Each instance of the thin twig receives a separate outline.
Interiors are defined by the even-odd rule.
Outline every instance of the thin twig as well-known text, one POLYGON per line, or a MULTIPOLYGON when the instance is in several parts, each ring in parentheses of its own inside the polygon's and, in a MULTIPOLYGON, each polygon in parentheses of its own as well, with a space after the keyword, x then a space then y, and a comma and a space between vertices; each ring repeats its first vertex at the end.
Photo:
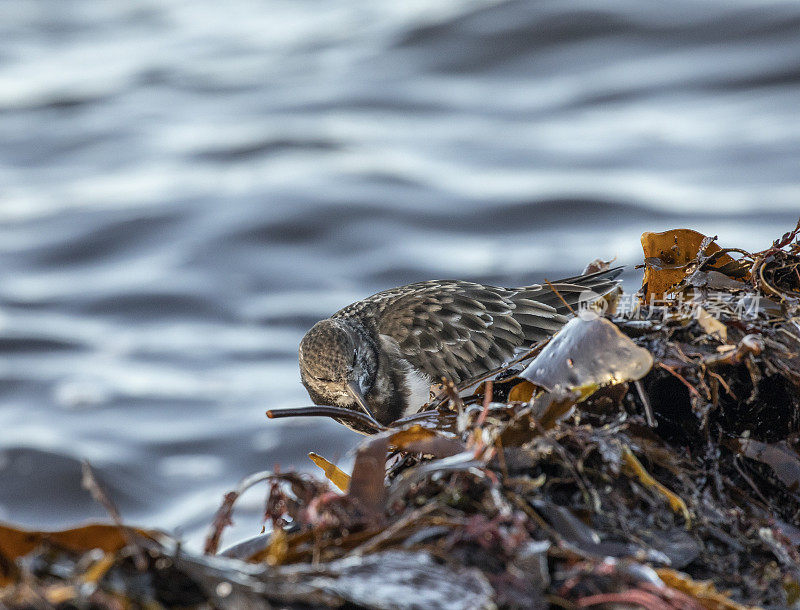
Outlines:
POLYGON ((648 424, 651 428, 656 428, 658 424, 653 411, 652 406, 640 380, 636 380, 634 384, 641 401, 643 402, 645 417, 648 424))
POLYGON ((231 517, 233 509, 233 505, 244 492, 255 485, 263 481, 267 481, 279 476, 270 471, 262 471, 250 475, 241 481, 235 490, 225 494, 223 501, 215 516, 204 546, 204 555, 215 555, 218 549, 220 540, 223 532, 225 528, 233 523, 231 517))
POLYGON ((500 467, 502 475, 506 481, 509 479, 509 475, 506 461, 505 459, 504 450, 500 436, 496 437, 495 445, 496 453, 500 467))
POLYGON ((728 394, 735 399, 738 399, 734 393, 731 389, 728 383, 717 373, 713 371, 708 371, 708 373, 718 381, 724 388, 727 394, 728 394))
POLYGON ((431 404, 432 409, 438 408, 445 405, 449 402, 452 404, 459 415, 463 414, 464 402, 461 397, 457 386, 453 382, 442 376, 442 384, 444 388, 443 399, 437 404, 431 404))
POLYGON ((698 397, 702 399, 702 397, 698 390, 693 386, 682 376, 673 368, 660 361, 658 365, 669 372, 675 377, 681 381, 688 389, 698 397))
POLYGON ((740 466, 739 463, 739 459, 740 459, 738 455, 734 455, 733 458, 732 463, 734 467, 764 504, 764 505, 768 507, 771 505, 764 496, 756 485, 752 478, 748 476, 740 466))
POLYGON ((492 400, 493 396, 493 380, 487 380, 484 385, 484 395, 483 406, 481 414, 476 422, 476 426, 481 427, 485 421, 488 414, 490 404, 492 400))
POLYGON ((406 527, 435 510, 439 508, 436 503, 432 502, 422 506, 421 508, 416 509, 399 520, 351 551, 351 555, 356 556, 368 553, 379 547, 382 543, 386 541, 406 527))
POLYGON ((556 295, 569 310, 573 315, 576 315, 574 310, 555 287, 552 283, 545 279, 545 283, 551 288, 556 295))
POLYGON ((133 557, 136 568, 141 572, 145 572, 148 563, 144 551, 137 538, 137 534, 134 530, 123 523, 119 510, 99 483, 95 475, 92 467, 88 461, 83 461, 82 466, 82 476, 81 483, 83 488, 89 491, 93 499, 104 507, 122 534, 128 546, 133 549, 133 557))

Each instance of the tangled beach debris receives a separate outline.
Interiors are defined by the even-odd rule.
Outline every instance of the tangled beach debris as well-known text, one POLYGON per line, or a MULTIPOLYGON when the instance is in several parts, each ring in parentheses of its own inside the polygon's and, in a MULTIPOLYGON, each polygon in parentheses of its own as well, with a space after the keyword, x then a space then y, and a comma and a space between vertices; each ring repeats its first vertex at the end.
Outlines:
MULTIPOLYGON (((273 416, 301 415, 357 417, 375 429, 359 446, 351 474, 319 455, 310 455, 323 476, 283 472, 255 473, 227 495, 211 527, 204 556, 191 554, 163 533, 129 529, 120 522, 55 533, 27 532, 5 525, 0 531, 0 605, 11 608, 246 607, 485 608, 606 608, 687 609, 800 608, 800 224, 760 253, 719 246, 715 239, 684 229, 642 235, 644 283, 633 299, 617 293, 579 312, 556 336, 509 365, 456 387, 449 383, 426 410, 385 427, 360 414, 329 408, 269 412, 273 416), (218 553, 221 536, 243 491, 261 483, 268 489, 264 518, 269 532, 218 553)), ((89 475, 87 484, 106 505, 112 505, 89 475)))

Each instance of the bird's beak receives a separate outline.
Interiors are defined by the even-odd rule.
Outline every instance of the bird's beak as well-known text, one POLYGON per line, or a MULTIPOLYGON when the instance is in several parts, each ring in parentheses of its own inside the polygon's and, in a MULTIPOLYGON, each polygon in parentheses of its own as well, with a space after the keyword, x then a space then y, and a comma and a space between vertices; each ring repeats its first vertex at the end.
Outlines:
POLYGON ((377 421, 374 415, 370 409, 358 385, 355 381, 349 381, 346 386, 349 393, 354 399, 361 409, 365 411, 372 419, 377 421))

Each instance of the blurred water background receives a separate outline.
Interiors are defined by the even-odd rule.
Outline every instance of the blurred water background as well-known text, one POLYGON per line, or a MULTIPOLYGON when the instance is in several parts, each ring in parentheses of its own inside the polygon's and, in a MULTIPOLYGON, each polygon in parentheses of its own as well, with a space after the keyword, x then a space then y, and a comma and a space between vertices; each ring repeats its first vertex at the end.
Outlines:
MULTIPOLYGON (((80 487, 80 460, 90 459, 129 522, 180 532, 196 548, 221 498, 243 475, 275 466, 314 469, 304 456, 311 450, 344 462, 359 437, 331 421, 266 421, 264 409, 309 404, 297 372, 296 347, 307 327, 346 304, 383 288, 424 279, 451 277, 514 285, 575 274, 593 257, 612 257, 631 266, 640 261, 639 233, 684 226, 719 235, 721 243, 759 250, 796 223, 800 201, 800 3, 753 0, 636 0, 518 1, 190 0, 10 0, 0 3, 0 518, 33 527, 64 527, 105 514, 80 487)), ((247 496, 229 541, 258 532, 262 490, 247 496)), ((640 273, 630 268, 625 281, 634 290, 640 273)))

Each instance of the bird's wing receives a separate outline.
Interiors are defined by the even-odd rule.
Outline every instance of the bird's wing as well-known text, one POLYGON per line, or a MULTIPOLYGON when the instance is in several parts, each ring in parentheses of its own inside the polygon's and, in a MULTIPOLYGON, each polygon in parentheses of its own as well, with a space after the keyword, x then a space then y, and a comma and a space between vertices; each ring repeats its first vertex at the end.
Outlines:
POLYGON ((511 289, 455 280, 432 280, 383 291, 340 310, 332 317, 357 317, 374 328, 378 334, 387 335, 397 341, 402 356, 436 381, 444 376, 457 383, 498 367, 514 355, 515 348, 542 340, 554 334, 566 323, 570 308, 575 306, 587 288, 602 295, 617 285, 615 279, 623 269, 617 268, 557 281, 551 285, 536 285, 511 289), (563 304, 562 297, 570 307, 563 304))
POLYGON ((497 367, 512 357, 516 348, 530 340, 549 336, 566 322, 566 318, 556 312, 554 308, 524 299, 512 299, 516 291, 453 280, 435 280, 415 284, 388 292, 393 293, 380 309, 376 322, 378 332, 389 336, 397 341, 402 355, 412 364, 436 380, 444 376, 457 383, 497 367))
POLYGON ((577 310, 582 300, 590 302, 597 296, 606 295, 618 286, 620 282, 616 279, 625 268, 620 266, 614 268, 583 275, 557 280, 549 284, 545 283, 514 289, 513 300, 522 299, 533 300, 554 308, 560 313, 565 315, 577 310))

